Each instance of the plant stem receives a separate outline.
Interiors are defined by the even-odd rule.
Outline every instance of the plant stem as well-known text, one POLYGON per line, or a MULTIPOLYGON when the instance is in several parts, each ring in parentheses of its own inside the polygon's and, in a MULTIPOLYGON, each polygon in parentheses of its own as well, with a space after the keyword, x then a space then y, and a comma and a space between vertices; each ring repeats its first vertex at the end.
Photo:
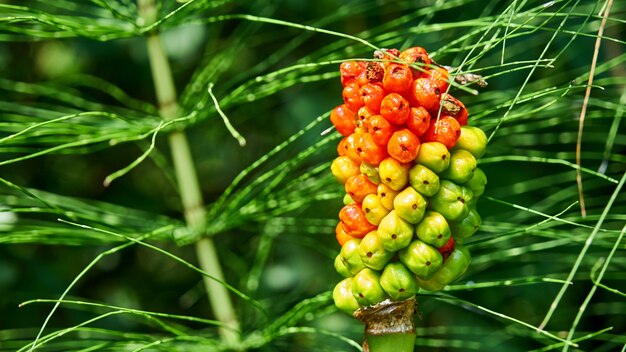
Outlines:
POLYGON ((365 324, 365 336, 363 346, 364 352, 412 352, 415 346, 416 334, 413 317, 415 313, 416 298, 412 298, 402 301, 396 301, 386 300, 373 306, 361 308, 354 315, 365 324))
MULTIPOLYGON (((239 324, 227 289, 218 281, 224 281, 223 273, 214 244, 211 238, 203 237, 196 244, 196 251, 200 267, 213 278, 205 276, 203 280, 212 309, 216 317, 223 325, 219 330, 223 341, 230 347, 237 349, 240 343, 239 324)), ((183 131, 174 131, 167 137, 171 151, 186 222, 191 229, 201 232, 206 226, 206 213, 194 163, 186 136, 183 131)), ((166 120, 176 118, 178 111, 177 96, 172 73, 158 33, 152 31, 147 38, 147 43, 150 63, 160 114, 166 120)), ((139 9, 145 25, 156 22, 156 9, 153 0, 139 0, 139 9)))

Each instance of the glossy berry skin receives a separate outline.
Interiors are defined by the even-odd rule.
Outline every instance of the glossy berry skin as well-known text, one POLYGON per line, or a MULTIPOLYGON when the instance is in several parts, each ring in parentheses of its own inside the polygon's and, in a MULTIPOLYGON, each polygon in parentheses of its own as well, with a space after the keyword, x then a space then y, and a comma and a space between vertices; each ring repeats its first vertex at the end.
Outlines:
POLYGON ((359 307, 359 303, 352 294, 352 278, 346 278, 337 284, 333 290, 333 299, 337 308, 341 311, 351 316, 359 307))
POLYGON ((358 165, 362 162, 362 158, 357 150, 358 144, 360 142, 361 134, 355 132, 347 137, 342 141, 345 152, 344 155, 348 156, 350 159, 358 165))
POLYGON ((383 248, 379 237, 377 231, 372 231, 365 236, 362 240, 359 247, 359 252, 362 261, 366 267, 376 270, 382 270, 391 259, 395 253, 386 250, 383 248))
POLYGON ((431 291, 439 291, 453 281, 459 278, 467 269, 471 261, 471 257, 469 251, 463 246, 457 245, 453 251, 437 272, 428 279, 424 280, 418 276, 417 280, 420 286, 425 289, 431 291))
POLYGON ((356 82, 352 82, 347 84, 344 88, 342 92, 342 96, 345 104, 350 110, 354 111, 358 111, 364 104, 363 98, 360 91, 360 86, 356 82))
POLYGON ((377 185, 371 182, 367 176, 363 174, 359 173, 359 174, 352 176, 348 178, 345 184, 345 191, 354 201, 358 203, 362 203, 364 198, 369 194, 376 194, 377 190, 377 185))
POLYGON ((357 83, 358 85, 362 85, 367 83, 366 70, 366 63, 358 61, 348 61, 340 64, 340 68, 341 82, 344 87, 350 83, 357 83))
POLYGON ((411 165, 402 163, 393 157, 390 157, 383 160, 379 165, 379 175, 381 182, 385 184, 395 191, 400 191, 405 188, 408 183, 409 167, 411 165))
POLYGON ((375 115, 369 118, 369 131, 372 136, 373 141, 378 145, 386 147, 389 140, 397 128, 388 121, 381 115, 375 115))
POLYGON ((371 109, 366 106, 362 106, 358 111, 356 115, 356 125, 358 129, 359 127, 364 131, 369 131, 370 127, 370 121, 369 121, 371 117, 377 114, 378 113, 371 109))
POLYGON ((336 239, 338 242, 340 246, 344 246, 345 243, 350 240, 354 239, 356 238, 349 235, 348 235, 342 222, 339 222, 336 227, 335 229, 336 239))
POLYGON ((389 140, 387 147, 387 153, 402 163, 409 163, 415 159, 419 151, 420 145, 420 141, 418 137, 408 129, 402 129, 393 133, 393 134, 389 140))
POLYGON ((439 142, 445 145, 448 149, 452 149, 455 145, 461 134, 461 127, 457 120, 448 116, 442 116, 438 121, 434 121, 422 137, 423 142, 439 142))
POLYGON ((379 112, 382 100, 386 94, 383 87, 380 83, 370 83, 363 85, 360 89, 363 101, 366 106, 374 111, 379 112))
POLYGON ((456 243, 453 237, 450 237, 446 243, 442 246, 437 249, 441 253, 444 260, 445 261, 455 249, 456 243))
POLYGON ((440 92, 442 93, 447 91, 449 87, 449 72, 445 68, 437 66, 433 66, 426 72, 421 76, 429 79, 438 87, 440 92))
POLYGON ((423 107, 412 107, 409 117, 406 124, 407 128, 417 136, 419 137, 423 135, 428 129, 430 125, 431 117, 430 113, 423 107))
POLYGON ((345 206, 340 210, 339 217, 344 226, 346 234, 347 234, 353 237, 360 238, 364 237, 367 233, 375 229, 376 227, 368 222, 366 218, 364 213, 361 208, 361 205, 357 203, 353 203, 345 206))
POLYGON ((343 136, 347 136, 353 133, 356 127, 355 121, 357 115, 344 104, 338 106, 331 111, 330 118, 331 121, 339 133, 343 135, 343 136))
POLYGON ((377 194, 368 194, 364 199, 362 205, 362 209, 364 212, 367 220, 372 224, 378 226, 380 222, 390 211, 382 204, 381 197, 377 194))
POLYGON ((331 167, 331 171, 339 183, 345 184, 346 180, 352 176, 359 174, 360 170, 359 165, 355 164, 351 159, 346 156, 339 156, 332 161, 331 167))
POLYGON ((393 300, 403 300, 412 297, 419 291, 419 287, 415 278, 408 268, 398 261, 389 263, 385 266, 380 278, 380 284, 381 286, 393 300))
POLYGON ((410 105, 408 101, 402 95, 395 93, 390 93, 383 98, 380 109, 380 113, 385 119, 391 123, 396 125, 400 125, 404 124, 408 120, 410 113, 410 105))
POLYGON ((424 77, 414 80, 411 89, 412 99, 416 106, 421 106, 430 112, 434 114, 438 111, 441 97, 441 92, 438 86, 429 79, 424 77))
POLYGON ((407 65, 396 63, 391 63, 386 67, 382 83, 384 89, 388 92, 400 93, 401 94, 409 90, 413 81, 413 77, 412 73, 410 69, 407 65))
POLYGON ((419 77, 428 67, 431 63, 431 60, 428 55, 426 50, 421 47, 411 47, 401 52, 399 56, 401 60, 411 65, 411 69, 413 73, 414 78, 419 77))
POLYGON ((382 146, 376 143, 375 142, 372 135, 369 133, 363 133, 359 138, 357 142, 356 149, 357 152, 362 161, 366 162, 372 165, 379 165, 381 161, 388 157, 388 153, 386 149, 382 146))

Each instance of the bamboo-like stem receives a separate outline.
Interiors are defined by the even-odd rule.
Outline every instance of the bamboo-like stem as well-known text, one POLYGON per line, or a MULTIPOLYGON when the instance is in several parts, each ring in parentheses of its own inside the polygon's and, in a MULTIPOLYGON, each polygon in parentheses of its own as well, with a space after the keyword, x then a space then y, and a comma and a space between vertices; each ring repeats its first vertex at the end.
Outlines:
POLYGON ((363 346, 364 352, 413 352, 416 339, 416 333, 413 318, 415 314, 416 304, 415 298, 411 298, 403 301, 396 301, 386 300, 375 305, 358 309, 354 315, 365 324, 365 336, 363 346))
MULTIPOLYGON (((174 131, 167 138, 170 146, 186 222, 189 227, 200 232, 205 226, 206 213, 198 180, 195 167, 186 136, 183 131, 174 131)), ((161 116, 165 119, 172 119, 177 116, 178 108, 176 91, 170 66, 158 33, 152 31, 147 38, 147 44, 152 75, 161 116)), ((227 289, 220 282, 204 276, 203 280, 212 309, 216 317, 223 325, 220 329, 220 334, 224 342, 233 349, 240 350, 239 324, 227 289)), ((223 273, 213 241, 209 238, 204 237, 196 243, 196 251, 200 267, 214 278, 220 281, 224 281, 223 273)), ((156 22, 156 9, 153 0, 139 0, 140 13, 145 25, 156 22)))

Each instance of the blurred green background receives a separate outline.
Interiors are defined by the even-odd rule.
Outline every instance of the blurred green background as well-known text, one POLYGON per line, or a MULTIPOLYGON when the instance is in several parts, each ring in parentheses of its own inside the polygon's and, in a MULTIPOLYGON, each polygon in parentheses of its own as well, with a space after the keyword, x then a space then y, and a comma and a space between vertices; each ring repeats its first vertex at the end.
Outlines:
MULTIPOLYGON (((595 83, 586 118, 583 139, 583 177, 588 217, 580 217, 574 167, 578 122, 604 1, 300 1, 279 1, 194 1, 183 11, 174 11, 183 4, 172 1, 160 3, 159 16, 174 15, 160 27, 185 114, 201 106, 195 118, 185 124, 206 204, 211 206, 240 172, 341 102, 338 60, 371 58, 372 48, 349 38, 242 18, 206 23, 206 17, 233 14, 250 14, 357 36, 378 47, 424 46, 441 63, 476 71, 487 78, 489 86, 476 95, 462 91, 453 92, 470 110, 470 123, 494 134, 481 167, 489 178, 488 189, 478 208, 485 224, 470 246, 475 260, 468 274, 444 296, 419 296, 418 351, 474 350, 528 351, 559 343, 532 329, 540 324, 596 225, 600 229, 546 329, 564 339, 592 286, 591 273, 608 256, 626 221, 626 196, 620 191, 606 217, 601 216, 626 168, 626 137, 623 120, 626 80, 624 43, 626 5, 614 1, 598 55, 595 83), (221 122, 205 92, 209 81, 234 127, 248 140, 241 148, 221 122), (282 75, 279 70, 295 65, 304 65, 282 75), (472 288, 472 283, 484 283, 486 288, 472 288)), ((74 112, 78 98, 99 104, 93 110, 124 106, 104 89, 80 86, 85 74, 108 81, 133 98, 156 105, 145 38, 113 12, 136 14, 134 2, 121 1, 0 2, 0 139, 39 120, 21 119, 21 115, 38 116, 22 107, 74 112), (45 22, 42 12, 76 23, 92 35, 45 22), (119 28, 120 39, 108 40, 96 33, 107 18, 119 28), (28 93, 23 83, 58 89, 55 94, 28 93), (11 20, 28 14, 42 21, 11 20)), ((302 302, 311 311, 296 320, 298 326, 313 327, 317 332, 274 337, 256 349, 267 351, 332 351, 357 349, 321 330, 361 341, 362 325, 336 312, 326 297, 318 307, 305 301, 329 290, 341 279, 331 266, 338 249, 333 230, 341 204, 342 187, 331 180, 329 170, 312 174, 312 187, 279 199, 295 203, 294 197, 321 197, 294 207, 286 205, 238 220, 236 210, 231 215, 234 224, 214 235, 227 282, 257 300, 268 312, 268 317, 240 299, 234 300, 245 335, 251 335, 302 302)), ((147 222, 157 213, 182 222, 180 198, 168 172, 169 148, 162 133, 150 158, 105 188, 106 176, 132 163, 149 146, 150 136, 136 143, 93 143, 75 150, 63 149, 20 161, 12 159, 47 149, 59 135, 80 140, 90 136, 68 124, 63 130, 43 131, 31 145, 28 138, 13 146, 5 138, 0 143, 0 177, 16 185, 80 199, 105 202, 142 211, 147 222)), ((81 270, 118 240, 81 240, 67 224, 68 237, 46 235, 45 226, 36 229, 36 236, 11 236, 22 224, 55 224, 59 214, 34 210, 16 215, 17 198, 26 196, 3 184, 0 221, 0 351, 10 351, 32 341, 51 309, 51 304, 17 305, 34 298, 56 299, 81 270)), ((101 259, 71 291, 68 297, 123 307, 207 318, 213 318, 199 274, 143 246, 134 246, 101 259)), ((626 345, 625 245, 619 242, 603 282, 609 289, 598 288, 577 327, 575 338, 608 329, 583 340, 577 351, 618 351, 626 345)), ((311 156, 300 157, 296 154, 330 136, 319 134, 331 125, 325 118, 263 166, 247 174, 248 183, 282 163, 295 160, 296 165, 276 187, 276 194, 299 176, 329 162, 335 155, 336 140, 322 145, 311 156)), ((138 318, 121 315, 100 321, 94 326, 149 336, 163 332, 138 318)), ((93 309, 58 309, 46 331, 77 325, 93 316, 93 309)), ((163 249, 195 264, 194 246, 178 246, 169 233, 155 241, 163 249)), ((185 322, 185 327, 201 335, 214 336, 214 331, 201 323, 185 322)), ((160 348, 168 350, 193 350, 188 346, 171 344, 160 348)), ((261 193, 256 202, 269 205, 273 197, 261 193)), ((68 343, 49 350, 81 350, 68 343)), ((142 126, 142 113, 137 112, 130 122, 142 126)), ((110 128, 106 121, 94 121, 96 129, 110 128)), ((108 223, 105 217, 89 222, 94 226, 108 223)), ((66 341, 83 341, 81 334, 72 334, 66 341)), ((110 350, 125 350, 113 343, 110 350)))

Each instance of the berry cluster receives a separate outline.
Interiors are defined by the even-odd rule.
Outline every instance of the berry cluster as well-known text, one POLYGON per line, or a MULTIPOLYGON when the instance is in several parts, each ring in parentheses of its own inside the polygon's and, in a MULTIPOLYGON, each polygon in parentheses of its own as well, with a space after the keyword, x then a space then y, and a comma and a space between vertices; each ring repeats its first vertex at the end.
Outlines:
POLYGON ((484 132, 477 127, 467 126, 468 112, 464 104, 448 93, 449 75, 447 70, 433 63, 422 47, 412 47, 401 52, 395 49, 378 50, 373 61, 353 61, 341 63, 340 69, 344 103, 332 110, 330 118, 337 131, 344 136, 337 148, 339 156, 332 162, 331 171, 338 181, 345 185, 346 194, 336 230, 336 237, 342 248, 335 261, 335 269, 345 278, 334 289, 333 296, 337 307, 348 314, 354 313, 358 308, 373 305, 386 299, 401 300, 414 296, 420 288, 432 291, 440 290, 465 272, 470 262, 470 253, 462 243, 476 232, 481 220, 475 208, 476 200, 483 192, 487 181, 485 175, 477 166, 477 159, 483 155, 487 142, 484 132))

